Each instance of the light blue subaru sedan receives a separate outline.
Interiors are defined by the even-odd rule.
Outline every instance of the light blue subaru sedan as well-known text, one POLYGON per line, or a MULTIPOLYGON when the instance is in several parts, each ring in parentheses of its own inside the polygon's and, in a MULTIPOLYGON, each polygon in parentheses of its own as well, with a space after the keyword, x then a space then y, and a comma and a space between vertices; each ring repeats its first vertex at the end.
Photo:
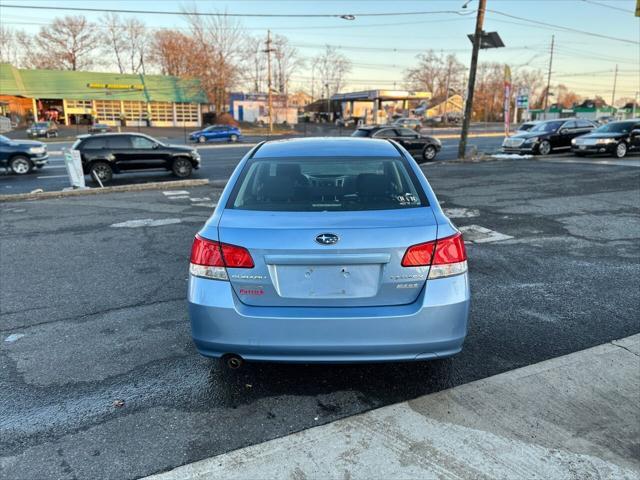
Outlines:
POLYGON ((239 163, 222 194, 215 211, 195 237, 191 252, 188 298, 193 340, 201 355, 222 358, 230 368, 238 368, 244 361, 337 363, 424 360, 447 357, 460 352, 467 332, 470 296, 466 252, 461 234, 444 214, 426 178, 410 154, 394 141, 356 138, 309 138, 263 142, 252 149, 239 163))

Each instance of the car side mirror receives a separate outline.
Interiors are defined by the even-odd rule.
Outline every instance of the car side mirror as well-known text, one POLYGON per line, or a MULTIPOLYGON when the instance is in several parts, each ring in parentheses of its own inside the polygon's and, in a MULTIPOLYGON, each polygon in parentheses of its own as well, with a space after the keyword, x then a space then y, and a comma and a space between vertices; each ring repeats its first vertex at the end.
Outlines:
POLYGON ((566 134, 568 133, 568 129, 564 128, 560 130, 559 133, 562 134, 566 134))
POLYGON ((640 129, 633 129, 630 133, 631 136, 634 137, 640 136, 640 129))
POLYGON ((153 149, 157 149, 161 146, 157 143, 154 143, 153 145, 153 149))

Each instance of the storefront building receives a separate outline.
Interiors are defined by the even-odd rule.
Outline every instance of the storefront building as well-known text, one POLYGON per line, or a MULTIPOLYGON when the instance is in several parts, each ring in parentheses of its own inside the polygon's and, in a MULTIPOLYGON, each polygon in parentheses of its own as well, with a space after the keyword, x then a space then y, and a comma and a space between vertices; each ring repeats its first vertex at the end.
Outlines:
POLYGON ((18 69, 9 64, 0 64, 0 101, 3 105, 4 114, 10 116, 12 121, 20 125, 36 120, 54 120, 61 124, 70 125, 102 123, 114 126, 121 126, 200 127, 202 122, 202 105, 208 103, 198 81, 158 75, 140 75, 90 72, 18 69))

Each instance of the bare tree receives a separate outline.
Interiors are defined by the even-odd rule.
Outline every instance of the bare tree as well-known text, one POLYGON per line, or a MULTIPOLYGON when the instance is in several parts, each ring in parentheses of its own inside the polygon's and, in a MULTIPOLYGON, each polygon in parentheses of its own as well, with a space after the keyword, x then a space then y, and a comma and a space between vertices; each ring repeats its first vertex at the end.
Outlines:
POLYGON ((142 22, 135 18, 128 18, 123 25, 123 34, 126 47, 128 62, 131 73, 144 73, 144 62, 149 50, 150 44, 149 37, 147 33, 146 27, 142 22))
POLYGON ((452 54, 445 56, 442 54, 438 55, 432 49, 417 56, 418 63, 416 67, 405 70, 405 82, 410 89, 417 90, 422 90, 430 92, 434 98, 441 98, 448 97, 452 91, 457 92, 461 92, 463 87, 461 83, 462 73, 465 69, 464 65, 452 54))
POLYGON ((123 34, 123 28, 122 23, 117 13, 109 12, 103 18, 102 22, 106 31, 106 35, 103 40, 106 51, 113 54, 120 73, 125 73, 126 68, 124 61, 124 56, 126 47, 126 43, 123 34))
POLYGON ((179 76, 197 76, 197 68, 193 68, 197 65, 197 46, 192 37, 181 32, 173 30, 163 29, 155 32, 150 47, 149 54, 149 58, 151 62, 159 67, 161 73, 168 75, 179 76))
POLYGON ((91 67, 95 62, 95 58, 92 54, 98 46, 95 26, 83 16, 68 16, 61 18, 55 18, 51 24, 40 28, 38 34, 32 37, 22 32, 18 35, 18 42, 24 50, 26 66, 34 68, 47 68, 65 70, 82 70, 91 67))
POLYGON ((297 49, 291 45, 286 37, 280 35, 276 35, 273 42, 275 66, 274 84, 277 90, 282 94, 288 94, 289 90, 289 84, 293 73, 304 65, 303 59, 299 57, 297 49))
POLYGON ((222 15, 217 15, 205 17, 194 15, 195 11, 185 11, 185 16, 190 25, 191 35, 194 39, 198 61, 194 68, 196 74, 209 98, 215 106, 216 112, 222 112, 230 89, 240 81, 242 73, 241 62, 244 57, 243 41, 245 34, 241 24, 235 19, 222 15))
POLYGON ((245 51, 245 65, 247 65, 245 78, 248 88, 254 92, 260 92, 266 90, 266 82, 267 70, 266 66, 267 62, 265 51, 265 43, 263 37, 250 37, 246 40, 245 51))
POLYGON ((350 60, 342 54, 334 47, 326 45, 324 52, 315 57, 312 61, 314 64, 321 86, 328 96, 338 93, 345 85, 346 81, 346 77, 352 68, 352 64, 350 60))
POLYGON ((149 56, 149 52, 151 45, 151 41, 145 25, 139 20, 135 18, 129 18, 122 20, 116 13, 107 13, 103 18, 103 23, 106 30, 106 35, 103 40, 104 47, 108 53, 112 54, 118 69, 120 73, 139 73, 144 67, 145 58, 149 56))
POLYGON ((16 35, 14 31, 0 24, 0 63, 9 63, 13 65, 18 65, 18 51, 16 35))

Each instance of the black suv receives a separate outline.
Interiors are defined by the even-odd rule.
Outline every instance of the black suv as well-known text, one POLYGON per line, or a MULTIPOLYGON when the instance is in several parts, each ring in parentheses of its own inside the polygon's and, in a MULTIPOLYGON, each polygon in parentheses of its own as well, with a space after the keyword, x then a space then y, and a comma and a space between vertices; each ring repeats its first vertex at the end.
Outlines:
POLYGON ((178 178, 185 178, 190 176, 193 169, 198 169, 200 165, 200 157, 197 151, 191 147, 183 146, 167 145, 153 138, 143 134, 127 133, 115 133, 111 134, 84 135, 79 137, 71 148, 80 151, 84 173, 91 176, 93 180, 99 179, 102 184, 107 183, 111 180, 114 173, 152 169, 162 169, 172 171, 178 178))
POLYGON ((382 139, 393 139, 399 143, 413 155, 419 155, 423 161, 433 161, 442 147, 441 142, 436 138, 420 134, 414 130, 404 127, 399 127, 392 125, 386 126, 382 126, 367 126, 358 128, 352 135, 354 137, 366 137, 382 139))
POLYGON ((588 120, 573 118, 561 119, 543 121, 537 124, 527 131, 518 133, 512 136, 505 138, 502 145, 503 151, 508 153, 533 154, 547 155, 554 151, 569 150, 571 146, 572 139, 590 132, 596 127, 595 123, 588 120))
POLYGON ((590 153, 606 153, 611 154, 619 158, 623 158, 631 151, 640 151, 640 119, 633 119, 629 120, 613 122, 604 124, 588 134, 584 135, 572 140, 572 149, 575 155, 579 156, 583 156, 590 153))
POLYGON ((0 165, 4 166, 17 175, 21 175, 29 173, 35 168, 40 168, 48 163, 48 158, 47 147, 42 142, 25 140, 12 140, 4 136, 0 135, 0 165))

